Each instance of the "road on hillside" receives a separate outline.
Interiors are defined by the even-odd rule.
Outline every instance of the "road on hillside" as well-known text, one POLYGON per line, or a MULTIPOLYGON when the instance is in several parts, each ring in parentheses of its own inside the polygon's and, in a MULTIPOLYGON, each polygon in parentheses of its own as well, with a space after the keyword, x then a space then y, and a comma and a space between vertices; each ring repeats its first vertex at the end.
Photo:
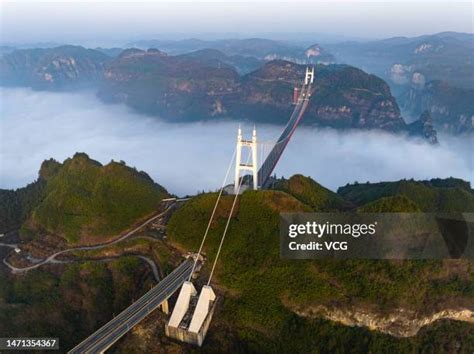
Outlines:
MULTIPOLYGON (((45 259, 33 265, 21 268, 14 266, 7 261, 8 255, 3 259, 3 263, 14 273, 26 272, 37 268, 43 265, 50 263, 57 263, 62 261, 56 261, 56 257, 64 254, 76 251, 95 250, 101 249, 108 246, 116 244, 128 238, 133 235, 144 227, 151 223, 155 220, 163 216, 172 209, 175 204, 182 200, 174 200, 163 212, 152 217, 148 219, 137 227, 114 240, 105 243, 88 246, 84 246, 71 248, 56 252, 45 259)), ((19 245, 5 244, 0 244, 0 246, 14 248, 19 245)), ((154 270, 152 266, 153 272, 154 270)))

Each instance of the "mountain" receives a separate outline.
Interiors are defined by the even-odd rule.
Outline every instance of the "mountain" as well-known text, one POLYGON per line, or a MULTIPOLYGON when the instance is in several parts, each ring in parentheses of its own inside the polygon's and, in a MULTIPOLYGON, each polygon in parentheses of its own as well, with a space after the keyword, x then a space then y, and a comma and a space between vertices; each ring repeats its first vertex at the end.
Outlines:
POLYGON ((339 195, 327 189, 309 177, 306 177, 302 175, 294 175, 289 180, 281 179, 274 185, 273 189, 284 191, 308 206, 315 211, 338 211, 351 209, 352 205, 346 201, 339 195))
POLYGON ((437 132, 433 124, 433 120, 430 113, 428 111, 425 111, 420 115, 419 119, 407 125, 407 128, 410 135, 418 136, 419 135, 423 136, 427 140, 432 144, 438 144, 437 132))
MULTIPOLYGON (((16 50, 0 58, 2 85, 30 86, 36 89, 59 90, 87 87, 98 87, 98 96, 106 102, 125 103, 137 111, 175 121, 186 121, 208 119, 226 118, 259 122, 285 124, 292 110, 292 98, 294 87, 300 87, 306 65, 300 65, 290 61, 259 59, 239 54, 227 54, 211 48, 174 56, 153 48, 146 51, 134 48, 127 49, 118 54, 116 48, 106 52, 110 55, 103 54, 103 49, 94 50, 71 46, 53 48, 16 50)), ((302 123, 308 125, 337 128, 378 129, 393 131, 406 131, 407 127, 401 115, 400 110, 387 84, 379 78, 347 65, 316 65, 315 90, 302 123)), ((320 57, 324 51, 317 45, 312 45, 303 55, 306 59, 320 57)), ((245 41, 245 48, 259 47, 253 40, 245 41)), ((425 132, 420 128, 418 135, 425 136, 425 132)))
POLYGON ((472 54, 474 50, 474 34, 450 32, 443 32, 437 34, 420 36, 412 38, 398 37, 383 40, 367 42, 349 42, 334 44, 325 46, 336 56, 338 62, 347 63, 384 78, 390 85, 400 105, 406 113, 417 116, 427 109, 433 117, 433 123, 436 129, 453 133, 473 132, 474 128, 473 100, 474 78, 474 66, 472 54))
POLYGON ((381 199, 389 197, 403 197, 410 201, 420 209, 425 212, 474 212, 474 193, 469 183, 459 179, 453 178, 448 179, 433 179, 429 181, 423 181, 405 180, 394 182, 366 183, 349 184, 338 189, 337 193, 346 200, 358 206, 363 206, 381 199))
POLYGON ((118 56, 122 53, 124 49, 123 48, 115 47, 110 48, 96 47, 98 48, 94 48, 94 50, 101 52, 106 55, 113 58, 118 56))
POLYGON ((46 337, 54 334, 61 342, 61 352, 65 353, 79 341, 85 338, 120 312, 136 299, 142 296, 154 283, 149 267, 137 257, 129 256, 110 260, 106 262, 94 261, 75 262, 51 267, 46 266, 20 275, 13 275, 4 267, 0 268, 0 302, 2 306, 0 313, 0 331, 2 335, 9 336, 21 335, 27 337, 33 334, 46 337))
POLYGON ((15 50, 0 57, 0 80, 4 86, 28 86, 39 89, 59 90, 86 87, 98 82, 102 77, 106 64, 110 61, 110 57, 98 51, 77 46, 67 45, 51 48, 23 49, 15 50))
POLYGON ((251 57, 265 61, 278 60, 276 59, 291 61, 298 63, 330 63, 334 62, 334 57, 324 48, 317 44, 315 44, 307 48, 287 42, 260 38, 249 38, 247 39, 233 39, 209 40, 189 39, 173 41, 171 40, 145 40, 128 43, 128 46, 142 49, 159 48, 173 55, 187 53, 207 49, 212 49, 217 50, 229 56, 238 56, 251 57))
POLYGON ((121 162, 111 162, 105 166, 91 159, 86 154, 78 153, 61 163, 51 160, 45 161, 41 167, 38 181, 31 186, 15 191, 0 191, 0 195, 10 194, 8 201, 0 209, 3 221, 5 215, 15 215, 8 224, 0 224, 3 232, 16 228, 22 223, 21 232, 24 239, 30 238, 34 235, 50 234, 64 238, 70 243, 82 244, 116 235, 131 226, 138 220, 154 212, 161 200, 167 193, 165 189, 152 181, 146 173, 137 171, 121 162))
MULTIPOLYGON (((462 330, 446 325, 442 342, 434 341, 428 338, 439 338, 434 333, 424 338, 431 327, 421 327, 432 321, 431 315, 444 307, 469 306, 473 300, 471 261, 447 262, 440 261, 362 260, 288 260, 281 257, 279 239, 280 212, 321 211, 329 197, 338 204, 348 193, 339 193, 337 197, 310 179, 294 175, 289 181, 283 181, 286 190, 292 190, 292 195, 280 190, 247 191, 241 196, 231 221, 213 281, 215 289, 219 289, 224 299, 213 333, 206 340, 210 347, 245 348, 245 352, 268 353, 272 352, 291 353, 307 352, 308 348, 320 352, 330 351, 345 352, 349 346, 353 352, 375 352, 390 345, 392 352, 407 352, 406 348, 419 348, 429 341, 436 352, 442 352, 451 338, 457 338, 456 343, 466 348, 474 345, 470 339, 463 338, 462 330), (326 322, 322 318, 329 318, 345 324, 351 323, 357 327, 351 329, 326 322), (364 332, 360 326, 371 328, 372 332, 364 332), (383 318, 387 318, 388 325, 383 324, 383 318), (404 313, 417 313, 412 317, 404 313), (379 332, 391 333, 391 337, 379 332)), ((196 196, 174 213, 168 225, 169 240, 180 249, 197 249, 204 233, 217 196, 213 193, 196 196)), ((224 196, 204 245, 204 252, 207 258, 202 278, 206 281, 210 267, 213 263, 232 203, 233 196, 224 196)), ((378 184, 357 185, 362 194, 370 195, 375 203, 366 205, 366 211, 378 212, 419 211, 419 207, 407 197, 378 197, 371 191, 378 188, 378 184)), ((417 195, 416 201, 422 205, 432 205, 431 195, 438 195, 442 189, 455 197, 459 192, 468 194, 472 202, 474 195, 465 181, 449 179, 413 183, 424 187, 425 193, 417 195)), ((468 333, 472 333, 472 324, 465 323, 468 333)), ((474 205, 465 205, 464 210, 473 210, 474 205)))
POLYGON ((180 55, 183 57, 191 58, 199 61, 207 65, 217 67, 222 67, 224 63, 237 70, 239 74, 246 74, 255 70, 256 70, 264 64, 264 61, 251 56, 233 55, 227 55, 220 51, 215 49, 203 49, 180 55))
POLYGON ((13 46, 4 45, 0 45, 0 56, 13 52, 16 48, 13 46))
MULTIPOLYGON (((222 118, 243 119, 259 122, 278 123, 286 123, 292 109, 292 96, 294 87, 299 87, 304 76, 305 66, 279 60, 269 62, 259 69, 241 77, 233 68, 217 59, 211 62, 186 55, 176 56, 165 56, 152 52, 134 50, 134 56, 123 55, 112 62, 105 73, 105 78, 99 90, 99 96, 106 101, 125 103, 139 111, 175 121, 222 118)), ((396 102, 383 80, 352 67, 337 65, 317 65, 316 71, 315 89, 307 112, 304 119, 304 124, 345 128, 376 128, 398 131, 404 129, 405 125, 396 102)))
POLYGON ((0 199, 3 203, 0 203, 0 233, 6 233, 18 229, 26 219, 31 212, 40 202, 44 194, 45 180, 41 176, 38 180, 22 188, 15 190, 10 190, 0 189, 0 199))
POLYGON ((443 81, 432 81, 422 85, 413 83, 401 99, 403 109, 411 112, 416 115, 426 110, 433 118, 433 122, 439 131, 457 134, 474 132, 474 89, 470 89, 455 87, 443 81))
POLYGON ((465 33, 444 32, 436 34, 410 38, 398 37, 368 42, 349 42, 334 44, 325 46, 336 56, 337 61, 357 66, 369 72, 374 73, 389 80, 396 85, 401 85, 409 83, 415 73, 421 74, 426 81, 439 80, 445 81, 455 86, 473 89, 474 77, 472 54, 474 47, 474 35, 465 33))
MULTIPOLYGON (((472 324, 449 320, 436 320, 445 308, 462 309, 470 306, 474 297, 472 282, 472 261, 464 259, 447 261, 399 260, 289 260, 280 257, 279 242, 280 212, 340 211, 357 210, 379 212, 442 210, 474 211, 474 193, 469 183, 455 178, 424 181, 404 181, 348 185, 333 193, 308 177, 298 175, 276 182, 277 190, 246 191, 239 198, 212 282, 213 287, 221 298, 202 351, 217 347, 218 352, 305 353, 309 350, 346 352, 348 347, 355 353, 375 352, 388 347, 395 352, 420 351, 428 342, 434 352, 443 352, 447 347, 470 353, 474 347, 472 324)), ((154 283, 139 259, 121 254, 120 258, 91 260, 94 252, 85 254, 75 253, 74 263, 47 265, 19 277, 0 267, 0 330, 7 335, 27 335, 33 329, 36 334, 47 336, 55 334, 68 349, 87 336, 146 292, 154 283)), ((40 197, 33 198, 24 224, 38 244, 45 231, 84 243, 88 235, 107 236, 111 230, 123 230, 153 211, 166 192, 144 173, 116 162, 103 165, 80 153, 62 163, 52 160, 45 161, 40 170, 41 187, 40 197)), ((170 269, 183 259, 170 251, 182 253, 198 249, 218 193, 203 193, 190 199, 174 211, 167 225, 167 239, 142 238, 134 240, 155 255, 161 269, 170 269)), ((141 352, 166 352, 169 346, 187 351, 194 350, 165 339, 163 333, 164 316, 156 312, 118 343, 117 352, 131 352, 138 340, 141 352)), ((207 259, 195 284, 206 283, 234 197, 223 195, 203 248, 207 259)))
POLYGON ((221 97, 234 92, 239 84, 239 76, 235 69, 224 64, 220 66, 208 64, 200 60, 196 60, 185 56, 169 56, 155 50, 144 51, 137 49, 130 49, 125 51, 115 60, 110 64, 104 75, 104 80, 101 84, 98 94, 104 101, 125 103, 138 111, 153 115, 158 115, 168 119, 183 120, 208 118, 224 114, 221 104, 221 97))

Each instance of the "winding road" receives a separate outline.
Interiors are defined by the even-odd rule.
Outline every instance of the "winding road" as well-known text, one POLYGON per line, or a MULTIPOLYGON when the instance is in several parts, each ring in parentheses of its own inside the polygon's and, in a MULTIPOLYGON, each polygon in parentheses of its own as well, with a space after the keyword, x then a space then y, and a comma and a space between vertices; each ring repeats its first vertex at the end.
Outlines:
POLYGON ((1 246, 11 248, 15 248, 19 245, 15 244, 10 244, 0 243, 0 247, 3 247, 1 246))
MULTIPOLYGON (((56 260, 56 257, 68 253, 76 251, 96 250, 116 244, 128 238, 155 220, 165 215, 179 200, 175 200, 161 213, 154 216, 148 219, 137 227, 114 240, 105 243, 88 246, 75 247, 56 252, 45 259, 33 265, 21 268, 15 267, 7 261, 8 255, 3 259, 3 263, 14 273, 26 272, 32 270, 49 263, 64 263, 69 261, 60 261, 56 260)), ((151 267, 156 279, 159 278, 158 270, 155 263, 145 256, 140 257, 147 262, 151 267)), ((12 248, 15 248, 19 245, 0 243, 0 246, 12 248)))

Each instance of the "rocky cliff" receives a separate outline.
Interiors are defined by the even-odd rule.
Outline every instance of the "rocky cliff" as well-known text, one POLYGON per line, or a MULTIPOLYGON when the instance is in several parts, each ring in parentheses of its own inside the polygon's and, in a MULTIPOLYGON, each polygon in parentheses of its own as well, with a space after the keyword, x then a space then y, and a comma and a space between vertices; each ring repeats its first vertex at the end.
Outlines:
POLYGON ((98 51, 77 46, 72 46, 69 45, 53 48, 27 49, 15 50, 0 57, 0 79, 2 85, 15 86, 28 86, 37 89, 46 89, 53 90, 68 89, 89 86, 101 79, 106 65, 110 60, 110 57, 98 51))
POLYGON ((425 110, 429 111, 432 116, 434 126, 439 130, 454 133, 461 133, 473 131, 474 117, 474 64, 472 58, 474 47, 473 34, 469 33, 444 32, 431 35, 426 35, 412 38, 398 37, 364 43, 354 42, 334 44, 327 46, 336 57, 339 62, 349 63, 369 72, 380 76, 390 84, 393 92, 404 111, 414 116, 418 116, 425 110))
MULTIPOLYGON (((292 110, 292 96, 294 87, 299 87, 304 76, 305 66, 281 60, 271 61, 259 69, 241 77, 230 65, 212 65, 207 62, 186 56, 164 56, 148 51, 142 51, 132 57, 122 56, 113 62, 106 71, 98 94, 103 100, 125 103, 142 112, 160 116, 168 120, 182 121, 218 118, 230 118, 272 123, 285 123, 292 110)), ((376 128, 398 131, 404 129, 405 125, 396 102, 392 95, 389 88, 383 80, 352 67, 339 65, 317 65, 316 70, 316 81, 314 93, 303 124, 344 128, 376 128)))
MULTIPOLYGON (((98 96, 105 101, 123 103, 140 112, 179 122, 213 119, 232 119, 281 124, 285 124, 293 109, 292 101, 294 88, 301 86, 306 65, 282 60, 257 59, 236 54, 229 55, 216 50, 209 49, 173 56, 156 49, 127 49, 113 59, 100 51, 71 46, 43 49, 16 50, 0 58, 2 85, 30 86, 36 89, 57 90, 80 88, 90 86, 98 89, 98 96)), ((382 79, 347 65, 327 65, 317 64, 313 96, 302 124, 345 129, 381 129, 395 132, 406 131, 407 126, 400 114, 399 107, 388 86, 382 79)), ((313 45, 305 51, 300 60, 294 57, 288 59, 295 61, 317 62, 327 55, 319 45, 313 45)), ((423 126, 415 134, 426 136, 423 126)), ((281 51, 276 57, 285 57, 281 51)), ((256 44, 248 41, 247 46, 256 44)))
POLYGON ((434 126, 432 117, 428 111, 424 111, 420 116, 419 119, 409 124, 408 123, 408 128, 409 134, 414 135, 420 135, 427 140, 432 144, 438 144, 437 132, 434 126))
POLYGON ((348 326, 366 327, 372 330, 389 334, 396 337, 411 337, 417 335, 421 328, 432 324, 436 321, 445 319, 452 320, 463 321, 474 324, 474 311, 464 308, 442 310, 430 314, 422 315, 413 310, 401 309, 393 310, 389 313, 385 314, 367 309, 363 309, 359 307, 347 308, 329 308, 325 306, 317 306, 294 310, 299 316, 312 318, 323 317, 329 320, 341 323, 348 326))
POLYGON ((423 80, 412 81, 411 86, 402 99, 403 108, 417 114, 427 110, 433 118, 433 123, 439 130, 456 134, 461 133, 470 133, 474 132, 474 89, 460 88, 451 86, 445 82, 437 81, 432 81, 425 84, 423 80))

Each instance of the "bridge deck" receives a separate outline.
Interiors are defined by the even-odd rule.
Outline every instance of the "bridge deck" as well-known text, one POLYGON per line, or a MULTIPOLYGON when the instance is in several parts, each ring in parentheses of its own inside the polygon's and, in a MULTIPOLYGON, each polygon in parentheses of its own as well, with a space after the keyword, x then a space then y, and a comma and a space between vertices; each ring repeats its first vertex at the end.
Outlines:
POLYGON ((276 143, 265 160, 262 164, 260 169, 258 172, 258 185, 262 188, 266 188, 271 174, 275 168, 281 156, 305 112, 309 102, 309 98, 311 94, 312 86, 311 84, 304 84, 301 89, 298 101, 286 126, 276 143))
POLYGON ((138 300, 86 339, 67 353, 100 353, 106 350, 132 328, 172 295, 176 291, 180 288, 184 281, 188 279, 192 271, 193 263, 192 259, 187 259, 171 273, 138 300))

